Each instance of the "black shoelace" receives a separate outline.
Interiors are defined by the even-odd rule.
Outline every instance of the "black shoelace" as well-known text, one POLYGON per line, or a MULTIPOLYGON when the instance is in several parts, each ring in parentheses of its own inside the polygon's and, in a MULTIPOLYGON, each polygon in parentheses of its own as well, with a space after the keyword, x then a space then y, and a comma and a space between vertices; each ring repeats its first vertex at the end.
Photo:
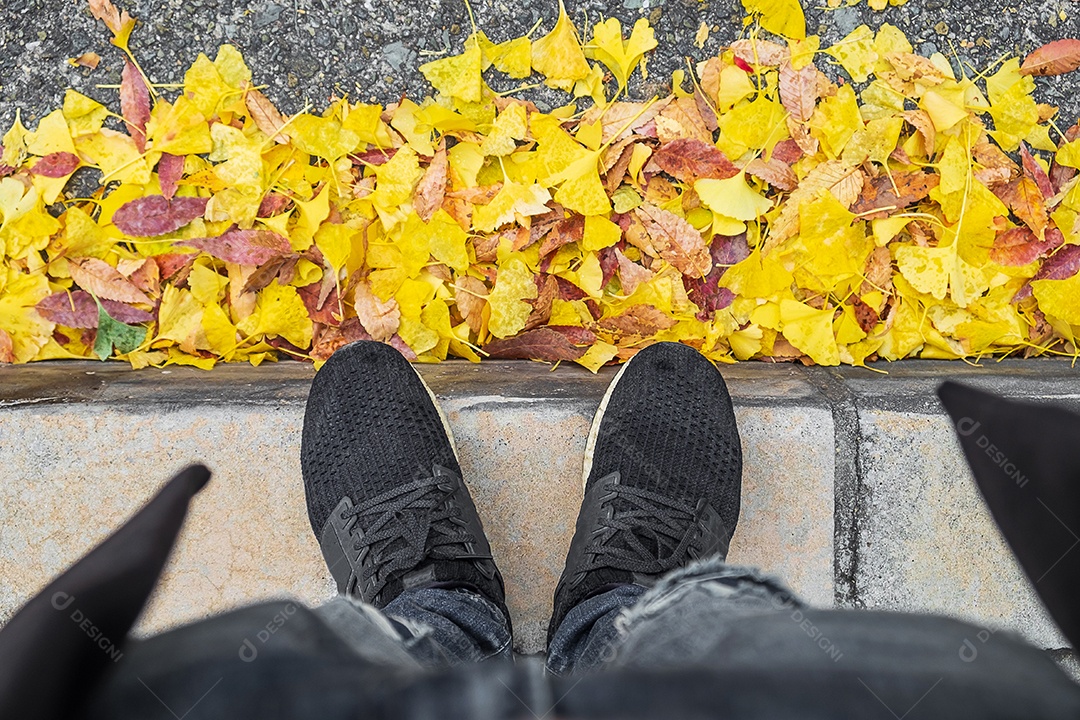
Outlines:
POLYGON ((647 490, 618 484, 610 484, 605 488, 615 495, 608 502, 613 503, 615 508, 611 520, 602 520, 596 539, 587 546, 585 551, 594 558, 582 570, 609 568, 651 575, 663 573, 683 562, 694 536, 690 530, 696 518, 696 507, 692 504, 647 490), (642 539, 651 540, 648 546, 642 539))
POLYGON ((357 522, 354 528, 361 528, 365 534, 355 533, 354 552, 369 546, 372 562, 366 563, 363 572, 365 581, 373 578, 378 592, 393 573, 410 570, 418 565, 424 558, 439 559, 457 559, 461 553, 449 553, 439 548, 470 543, 475 540, 465 527, 466 523, 460 519, 461 511, 451 503, 446 502, 455 490, 453 484, 439 482, 434 478, 425 478, 401 485, 372 498, 342 513, 342 519, 356 517, 357 522))

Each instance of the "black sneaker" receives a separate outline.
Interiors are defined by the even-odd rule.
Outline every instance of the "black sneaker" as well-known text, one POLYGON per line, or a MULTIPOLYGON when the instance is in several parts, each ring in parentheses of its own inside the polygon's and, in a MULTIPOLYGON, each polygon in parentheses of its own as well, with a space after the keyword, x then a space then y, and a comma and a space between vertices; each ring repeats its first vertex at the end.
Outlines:
POLYGON ((503 580, 496 567, 476 509, 463 482, 449 426, 426 384, 394 347, 374 342, 356 342, 337 351, 317 373, 307 402, 302 440, 301 460, 309 518, 339 592, 382 608, 406 589, 418 587, 465 587, 480 592, 506 612, 503 580))
POLYGON ((650 585, 662 575, 697 558, 726 554, 740 510, 742 453, 731 401, 721 374, 698 351, 677 343, 658 343, 639 352, 616 374, 595 416, 584 455, 585 493, 564 571, 557 587, 548 635, 549 641, 570 609, 587 598, 622 584, 650 585))

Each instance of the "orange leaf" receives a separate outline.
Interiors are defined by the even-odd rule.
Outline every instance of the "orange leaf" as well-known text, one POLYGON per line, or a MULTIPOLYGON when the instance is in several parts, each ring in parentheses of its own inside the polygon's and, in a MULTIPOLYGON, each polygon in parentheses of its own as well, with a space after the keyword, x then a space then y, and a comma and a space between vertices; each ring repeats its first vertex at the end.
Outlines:
POLYGON ((449 165, 444 141, 442 141, 427 170, 418 184, 415 192, 414 207, 417 214, 424 222, 428 222, 438 208, 442 206, 445 195, 449 165))
POLYGON ((455 301, 458 312, 468 324, 473 333, 479 333, 483 322, 482 315, 488 292, 486 285, 479 279, 469 276, 461 276, 456 279, 455 290, 455 301))
POLYGON ((1028 55, 1020 69, 1021 74, 1026 75, 1048 76, 1064 74, 1080 68, 1080 39, 1062 39, 1044 45, 1028 55))
POLYGON ((396 300, 392 298, 386 301, 382 301, 371 292, 368 282, 364 280, 354 288, 354 307, 360 322, 373 339, 384 342, 390 339, 397 331, 400 324, 401 314, 396 300))
POLYGON ((926 198, 931 190, 940 184, 940 175, 916 171, 914 172, 894 172, 891 177, 887 175, 881 175, 865 182, 861 194, 850 210, 868 220, 886 217, 891 212, 897 212, 926 198), (870 214, 875 210, 881 210, 880 213, 870 214))
POLYGON ((789 111, 793 117, 800 121, 807 122, 814 113, 819 95, 818 90, 818 71, 814 65, 807 65, 800 70, 795 70, 789 62, 785 62, 779 73, 779 92, 781 101, 785 109, 789 111))
POLYGON ((277 143, 288 143, 290 139, 288 134, 281 132, 281 128, 285 125, 286 121, 284 117, 267 97, 258 90, 250 89, 245 96, 245 104, 252 119, 261 132, 270 137, 277 143))
POLYGON ((760 179, 781 190, 788 191, 794 190, 798 184, 797 177, 789 165, 774 157, 767 161, 757 157, 745 166, 746 173, 760 179))
POLYGON ((115 300, 120 302, 152 304, 150 299, 131 282, 110 265, 102 260, 94 258, 86 258, 79 260, 70 260, 69 266, 72 279, 83 289, 102 299, 115 300))
POLYGON ((995 187, 992 191, 1011 209, 1013 213, 1029 227, 1038 238, 1043 238, 1049 221, 1044 198, 1035 181, 1025 176, 1014 180, 1006 184, 995 187))
POLYGON ((12 363, 15 361, 14 354, 13 341, 11 335, 6 331, 0 328, 0 363, 12 363))
POLYGON ((634 210, 636 216, 643 224, 660 256, 685 275, 700 277, 706 275, 712 267, 712 260, 701 234, 687 221, 675 214, 650 204, 646 203, 634 210))
POLYGON ((712 144, 693 138, 679 138, 662 145, 649 161, 673 177, 691 185, 699 179, 727 179, 738 174, 738 169, 724 154, 712 144))

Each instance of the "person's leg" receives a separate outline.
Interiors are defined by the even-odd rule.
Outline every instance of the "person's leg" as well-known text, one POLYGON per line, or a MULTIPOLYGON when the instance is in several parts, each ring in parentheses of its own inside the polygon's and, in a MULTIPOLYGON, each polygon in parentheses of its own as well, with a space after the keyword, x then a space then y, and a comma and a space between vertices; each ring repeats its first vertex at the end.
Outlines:
POLYGON ((612 657, 620 638, 617 620, 629 608, 635 606, 663 576, 700 558, 725 557, 740 509, 742 455, 732 404, 721 375, 705 358, 688 346, 663 342, 640 351, 615 377, 596 414, 586 449, 584 499, 565 568, 557 588, 548 639, 548 670, 558 675, 587 670, 612 657))
POLYGON ((429 389, 405 359, 392 346, 360 341, 337 351, 316 375, 306 409, 301 456, 309 519, 342 597, 316 612, 356 647, 373 627, 392 630, 412 657, 427 667, 511 655, 511 629, 501 576, 495 566, 479 517, 463 481, 450 430, 429 389))

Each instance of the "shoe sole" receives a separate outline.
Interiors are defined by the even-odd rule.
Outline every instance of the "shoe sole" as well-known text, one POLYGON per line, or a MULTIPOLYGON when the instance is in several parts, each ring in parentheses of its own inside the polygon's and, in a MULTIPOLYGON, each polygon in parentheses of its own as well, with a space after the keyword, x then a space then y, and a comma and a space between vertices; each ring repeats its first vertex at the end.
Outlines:
POLYGON ((584 458, 582 484, 583 494, 591 473, 593 462, 593 457, 601 423, 611 397, 618 383, 634 358, 623 364, 609 385, 594 416, 587 441, 584 458))

